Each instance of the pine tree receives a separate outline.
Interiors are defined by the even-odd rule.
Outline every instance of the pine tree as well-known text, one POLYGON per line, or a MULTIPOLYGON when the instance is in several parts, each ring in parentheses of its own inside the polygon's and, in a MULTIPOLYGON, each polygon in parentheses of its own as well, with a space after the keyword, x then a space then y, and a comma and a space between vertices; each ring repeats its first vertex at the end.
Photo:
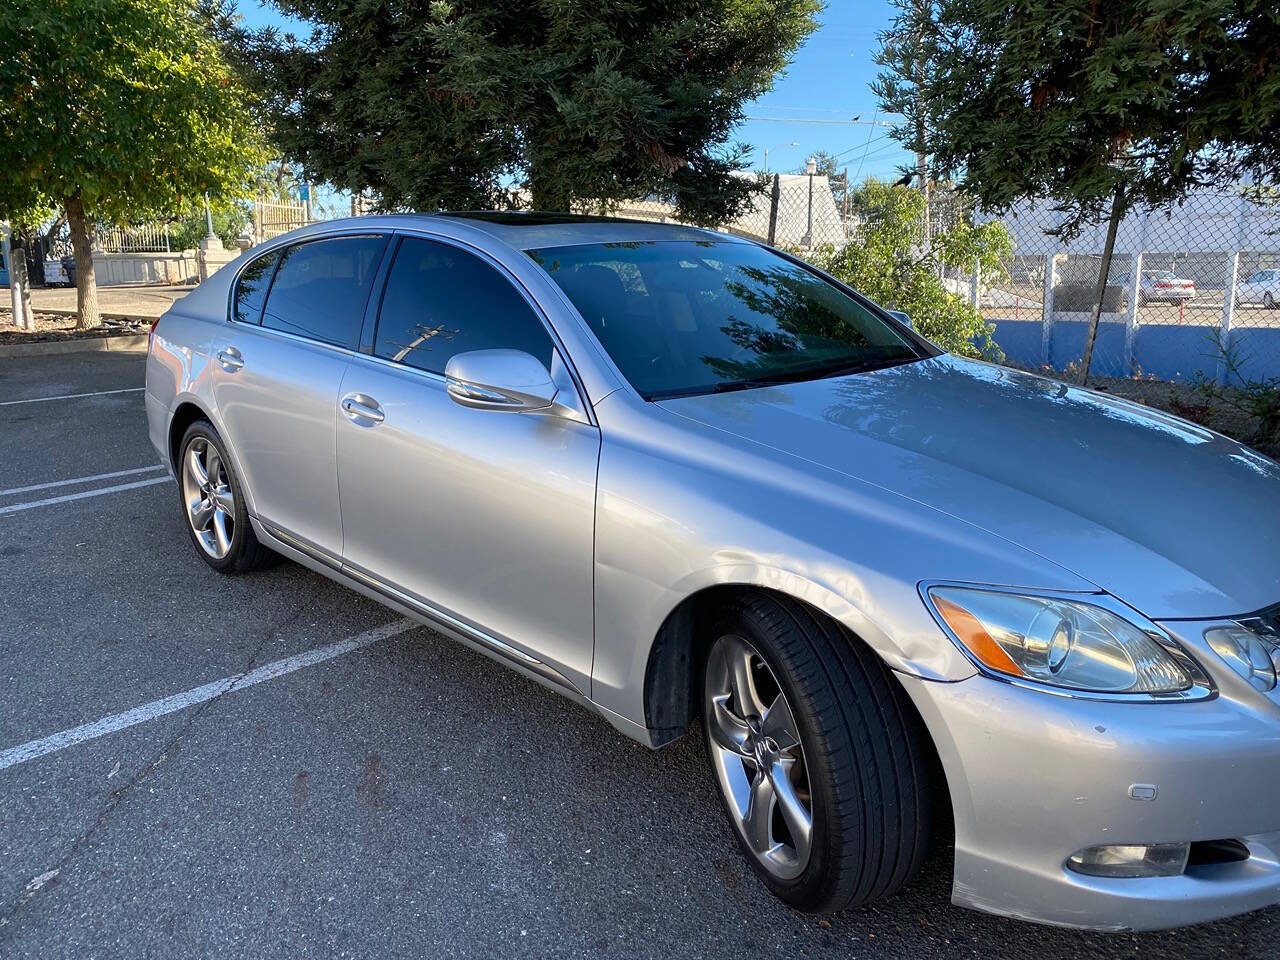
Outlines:
POLYGON ((372 191, 385 209, 431 209, 505 206, 516 189, 528 190, 535 209, 566 210, 576 204, 599 208, 617 200, 653 196, 676 203, 681 217, 692 222, 721 222, 744 210, 758 184, 731 172, 745 160, 746 146, 730 142, 745 103, 764 93, 813 26, 820 0, 273 0, 282 10, 315 24, 315 34, 304 43, 269 29, 242 37, 245 62, 271 105, 275 138, 283 153, 302 164, 311 176, 355 192, 372 191))

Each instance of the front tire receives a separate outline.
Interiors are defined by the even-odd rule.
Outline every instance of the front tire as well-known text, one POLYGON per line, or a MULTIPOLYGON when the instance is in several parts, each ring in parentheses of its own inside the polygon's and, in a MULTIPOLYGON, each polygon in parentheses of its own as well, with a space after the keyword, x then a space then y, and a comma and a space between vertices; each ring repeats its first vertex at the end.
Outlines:
POLYGON ((189 535, 199 554, 209 566, 222 573, 232 574, 248 572, 266 564, 275 555, 258 541, 250 524, 242 485, 225 453, 225 444, 209 421, 200 420, 193 423, 182 438, 177 466, 180 500, 189 535))
POLYGON ((884 898, 898 892, 918 871, 928 841, 930 768, 927 735, 904 691, 878 656, 840 626, 793 599, 767 594, 744 594, 722 603, 709 619, 710 645, 704 658, 702 680, 704 737, 725 811, 747 857, 770 890, 784 902, 807 912, 830 912, 884 898))

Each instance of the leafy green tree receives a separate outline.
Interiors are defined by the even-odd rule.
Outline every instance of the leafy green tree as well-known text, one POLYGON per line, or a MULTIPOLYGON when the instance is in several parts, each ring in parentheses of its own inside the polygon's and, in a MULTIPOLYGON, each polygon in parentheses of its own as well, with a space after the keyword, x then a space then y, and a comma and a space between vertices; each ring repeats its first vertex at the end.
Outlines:
POLYGON ((746 160, 745 146, 729 142, 745 103, 763 94, 814 25, 821 0, 272 0, 281 10, 315 24, 315 33, 303 43, 269 28, 243 37, 244 63, 257 76, 274 118, 274 136, 284 154, 300 162, 310 175, 356 193, 371 189, 386 210, 508 206, 515 188, 529 190, 534 208, 565 211, 576 203, 600 204, 652 195, 676 204, 681 217, 692 222, 724 222, 744 210, 760 186, 755 180, 729 175, 746 160))
POLYGON ((872 179, 851 192, 851 215, 858 221, 849 243, 839 250, 825 248, 811 258, 817 265, 887 308, 907 312, 918 332, 952 353, 1003 360, 1003 353, 991 337, 994 329, 966 299, 947 290, 941 278, 944 266, 971 270, 976 262, 985 278, 1005 276, 1004 263, 1012 252, 1012 238, 998 220, 975 226, 963 218, 936 233, 930 245, 922 243, 927 201, 922 192, 872 179))
POLYGON ((241 194, 262 159, 261 142, 245 108, 246 90, 235 79, 203 15, 192 0, 44 0, 0 5, 0 179, 0 213, 19 213, 53 202, 66 212, 76 262, 78 326, 91 328, 99 323, 91 244, 93 225, 195 209, 206 192, 214 202, 241 194))
MULTIPOLYGON (((1274 181, 1280 172, 1280 8, 1274 0, 983 0, 897 0, 902 13, 885 39, 885 50, 906 52, 894 60, 919 66, 920 117, 935 173, 953 177, 988 210, 997 214, 1026 198, 1052 198, 1066 214, 1060 233, 1068 237, 1088 223, 1110 218, 1109 238, 1103 255, 1081 379, 1086 378, 1117 223, 1136 203, 1159 209, 1180 201, 1194 188, 1239 180, 1274 181)), ((906 125, 899 138, 914 147, 917 129, 906 125)))
MULTIPOLYGON (((211 207, 211 216, 214 232, 226 247, 234 249, 241 234, 249 227, 253 218, 252 207, 246 201, 211 207)), ((170 223, 169 232, 171 249, 188 250, 195 248, 206 235, 208 227, 203 210, 196 210, 170 223)))

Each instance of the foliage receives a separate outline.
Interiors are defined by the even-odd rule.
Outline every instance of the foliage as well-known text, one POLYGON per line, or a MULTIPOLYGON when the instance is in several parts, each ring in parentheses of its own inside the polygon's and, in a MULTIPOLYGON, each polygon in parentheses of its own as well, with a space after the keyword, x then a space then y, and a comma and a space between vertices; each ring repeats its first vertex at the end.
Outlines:
POLYGON ((243 105, 246 92, 236 83, 218 47, 189 0, 44 0, 38 3, 0 4, 0 148, 0 211, 22 210, 39 201, 61 203, 78 195, 87 213, 102 223, 195 208, 206 191, 215 199, 240 194, 261 159, 260 144, 243 105))
MULTIPOLYGON (((917 93, 901 77, 918 77, 928 147, 937 176, 952 176, 988 210, 999 213, 1022 198, 1053 197, 1065 212, 1064 235, 1105 217, 1115 196, 1125 208, 1139 203, 1159 208, 1181 200, 1193 188, 1243 179, 1274 180, 1280 172, 1280 9, 1274 0, 1038 0, 1012 4, 1005 0, 896 0, 903 13, 883 38, 882 61, 892 65, 880 78, 886 101, 917 93)), ((915 150, 917 127, 907 123, 894 135, 915 150)))
POLYGON ((1280 377, 1253 378, 1245 372, 1247 358, 1242 355, 1239 345, 1223 337, 1219 331, 1213 331, 1214 345, 1225 372, 1224 385, 1200 379, 1196 387, 1206 399, 1232 408, 1250 417, 1255 425, 1253 434, 1242 439, 1274 457, 1280 457, 1280 377))
POLYGON ((1003 261, 1012 253, 1012 237, 999 221, 976 225, 962 218, 936 234, 928 247, 921 243, 926 206, 925 196, 916 190, 872 179, 851 191, 850 204, 858 225, 849 243, 841 250, 823 249, 813 258, 818 266, 883 306, 909 314, 917 331, 949 352, 998 360, 1004 356, 990 335, 995 330, 966 299, 948 291, 940 278, 945 266, 971 271, 977 262, 984 278, 1004 277, 1003 261))
POLYGON ((534 207, 560 210, 652 195, 677 204, 682 219, 702 223, 725 222, 747 208, 761 184, 730 173, 745 161, 746 148, 729 140, 747 102, 763 94, 814 25, 820 0, 272 0, 282 11, 317 25, 310 39, 302 42, 270 28, 241 34, 242 64, 255 78, 275 119, 273 135, 283 153, 301 163, 310 175, 356 193, 373 191, 385 210, 509 206, 516 188, 529 190, 534 207))
MULTIPOLYGON (((253 220, 252 208, 248 203, 240 202, 224 206, 212 207, 211 212, 214 232, 228 249, 235 249, 239 237, 253 220)), ((206 234, 207 225, 203 210, 199 210, 170 223, 170 247, 175 250, 189 250, 195 248, 206 234)))

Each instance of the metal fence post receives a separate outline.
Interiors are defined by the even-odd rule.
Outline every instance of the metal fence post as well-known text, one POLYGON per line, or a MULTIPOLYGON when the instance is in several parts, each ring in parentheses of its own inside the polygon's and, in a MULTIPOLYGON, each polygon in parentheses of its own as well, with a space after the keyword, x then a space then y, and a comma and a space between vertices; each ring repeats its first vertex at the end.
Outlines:
POLYGON ((1128 308, 1126 313, 1124 351, 1124 368, 1132 374, 1133 368, 1139 324, 1139 306, 1144 253, 1141 247, 1145 245, 1146 228, 1144 219, 1143 232, 1143 242, 1138 251, 1131 256, 1131 263, 1128 294, 1128 308))
POLYGON ((1057 270, 1058 252, 1056 249, 1046 256, 1042 302, 1042 360, 1045 365, 1051 365, 1051 348, 1054 311, 1054 292, 1057 281, 1057 270))
POLYGON ((767 241, 770 246, 775 245, 777 220, 780 201, 780 175, 774 174, 770 202, 768 228, 767 241))
POLYGON ((1219 385, 1225 386, 1229 372, 1227 362, 1231 343, 1238 278, 1242 250, 1247 238, 1247 219, 1249 210, 1248 203, 1244 195, 1240 194, 1237 199, 1236 227, 1234 238, 1234 251, 1231 255, 1227 286, 1224 291, 1218 343, 1219 351, 1216 367, 1216 380, 1219 385))

